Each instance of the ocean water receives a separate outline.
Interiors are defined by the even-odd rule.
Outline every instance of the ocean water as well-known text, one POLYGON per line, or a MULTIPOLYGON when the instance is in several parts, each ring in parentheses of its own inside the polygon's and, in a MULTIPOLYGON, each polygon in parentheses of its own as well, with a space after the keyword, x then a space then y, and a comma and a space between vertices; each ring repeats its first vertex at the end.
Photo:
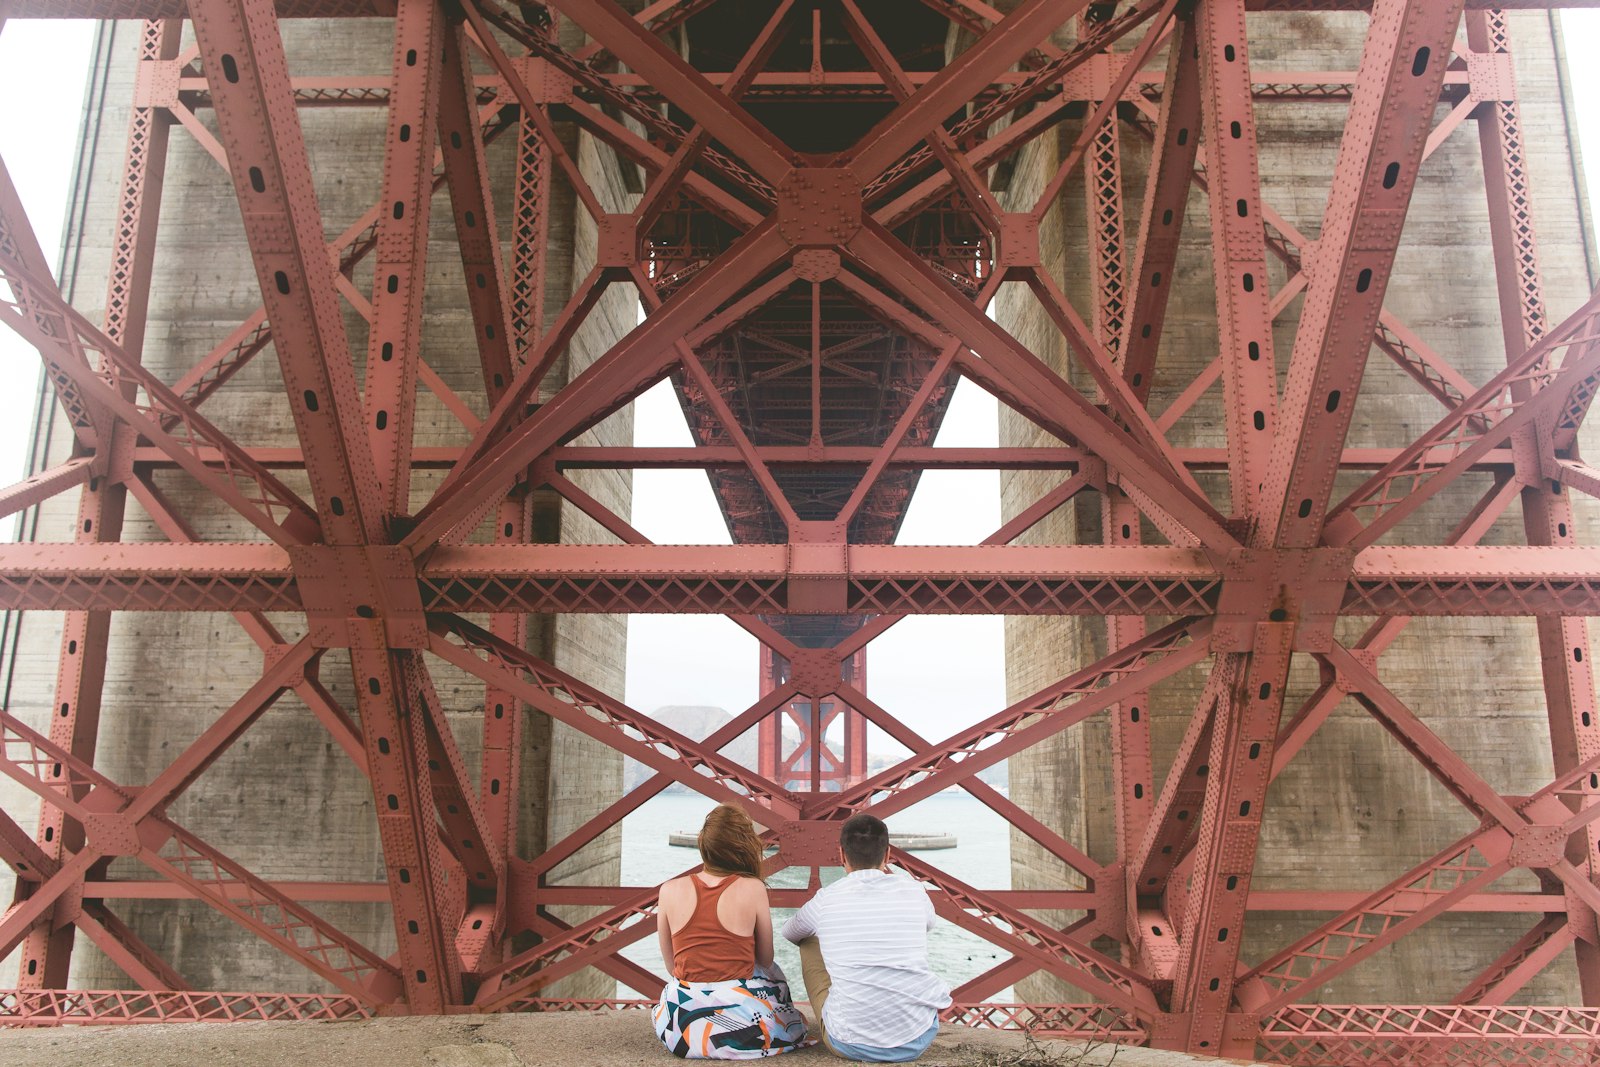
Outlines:
MULTIPOLYGON (((1010 889, 1010 855, 1008 823, 963 791, 939 793, 886 820, 893 832, 955 833, 959 844, 954 848, 914 854, 977 889, 1010 889)), ((714 803, 699 795, 661 795, 652 799, 623 821, 622 878, 625 885, 656 885, 698 864, 697 850, 667 845, 668 833, 679 830, 696 832, 714 803)), ((929 964, 952 988, 1007 959, 1009 954, 978 937, 941 919, 929 935, 929 964)), ((773 909, 776 958, 790 980, 796 1000, 805 998, 798 953, 776 933, 793 909, 773 909)), ((658 974, 666 976, 655 936, 650 935, 628 947, 623 955, 658 974)), ((788 868, 769 879, 771 887, 798 888, 807 885, 808 870, 788 868)), ((822 880, 825 885, 843 875, 842 868, 823 868, 822 880)), ((1011 1000, 1009 990, 991 999, 1011 1000)), ((618 996, 637 995, 623 988, 618 996)))

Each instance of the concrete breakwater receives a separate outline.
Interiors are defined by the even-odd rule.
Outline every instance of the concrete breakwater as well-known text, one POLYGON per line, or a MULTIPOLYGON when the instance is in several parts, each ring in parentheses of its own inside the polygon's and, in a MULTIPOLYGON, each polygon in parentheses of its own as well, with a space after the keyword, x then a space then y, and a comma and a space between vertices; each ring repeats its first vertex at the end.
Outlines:
MULTIPOLYGON (((890 846, 908 851, 930 851, 956 848, 958 844, 956 835, 936 833, 905 833, 890 831, 890 846)), ((680 830, 668 833, 668 845, 690 848, 698 847, 696 832, 680 830)))

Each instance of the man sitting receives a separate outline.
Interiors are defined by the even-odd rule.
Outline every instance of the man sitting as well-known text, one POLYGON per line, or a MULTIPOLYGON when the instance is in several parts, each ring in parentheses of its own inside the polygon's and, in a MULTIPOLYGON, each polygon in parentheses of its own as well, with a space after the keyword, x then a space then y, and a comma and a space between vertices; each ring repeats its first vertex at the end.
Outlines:
POLYGON ((843 1058, 883 1062, 913 1061, 930 1045, 938 1031, 938 1012, 952 1003, 948 990, 928 966, 926 936, 936 920, 926 889, 907 875, 887 871, 888 828, 880 819, 861 813, 842 824, 839 852, 846 876, 819 891, 784 926, 781 934, 799 948, 805 983, 824 1045, 843 1058))

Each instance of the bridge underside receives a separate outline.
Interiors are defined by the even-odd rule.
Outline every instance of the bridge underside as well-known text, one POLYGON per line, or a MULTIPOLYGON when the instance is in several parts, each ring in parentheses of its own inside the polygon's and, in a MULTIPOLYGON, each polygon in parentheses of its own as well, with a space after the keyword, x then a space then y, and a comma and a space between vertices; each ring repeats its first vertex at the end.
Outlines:
POLYGON ((653 887, 565 883, 559 867, 673 783, 746 809, 776 847, 770 870, 831 865, 838 822, 862 810, 887 817, 950 787, 965 789, 1075 875, 1068 886, 988 891, 898 852, 946 920, 997 945, 1003 961, 958 987, 948 1019, 1303 1064, 1593 1062, 1600 1056, 1600 742, 1586 619, 1600 613, 1600 553, 1583 540, 1600 482, 1578 448, 1600 376, 1600 300, 1547 309, 1507 10, 1600 5, 1464 0, 1022 0, 1003 13, 978 0, 664 0, 630 11, 611 0, 396 0, 0 0, 0 17, 144 19, 104 310, 74 309, 0 168, 0 319, 39 350, 66 454, 0 494, 0 517, 71 501, 58 538, 0 546, 0 607, 62 620, 54 687, 0 713, 0 855, 16 877, 0 949, 21 959, 18 988, 0 994, 0 1024, 307 1018, 542 1010, 631 1002, 557 997, 551 987, 590 968, 650 999, 663 980, 620 954, 655 929, 653 887), (1362 892, 1252 887, 1271 784, 1349 698, 1458 803, 1472 829, 1399 874, 1375 864, 1362 892), (360 775, 383 855, 376 880, 313 884, 255 874, 223 836, 186 827, 181 796, 204 775, 224 775, 275 702, 301 700, 360 775), (1530 619, 1549 724, 1548 775, 1528 791, 1504 789, 1395 693, 1381 656, 1417 618, 1530 619), (1090 616, 1101 650, 1030 695, 939 741, 865 693, 869 644, 909 615, 1090 616), (761 699, 709 737, 683 737, 539 653, 540 618, 627 613, 722 613, 763 646, 761 699), (118 613, 207 613, 260 648, 259 677, 220 679, 203 728, 137 781, 114 781, 96 747, 118 613), (190 137, 227 172, 259 306, 171 375, 142 361, 152 291, 174 266, 157 242, 168 141, 190 137), (1396 256, 1428 228, 1406 219, 1425 163, 1450 140, 1477 136, 1483 168, 1460 174, 1454 195, 1487 213, 1504 352, 1493 374, 1470 373, 1386 308, 1396 256), (1092 851, 976 774, 1094 721, 1108 724, 1115 847, 1092 851), (1461 912, 1499 920, 1505 951, 1440 1004, 1320 1004, 1325 984, 1461 912), (203 904, 306 973, 296 992, 199 989, 116 909, 132 898, 203 904), (647 766, 643 785, 526 848, 523 709, 647 766), (979 545, 918 547, 894 544, 924 470, 1026 471, 1042 486, 979 545), (734 544, 652 545, 595 478, 661 468, 706 470, 734 544), (1346 115, 1305 234, 1262 195, 1271 108, 1317 105, 1346 115), (332 239, 321 174, 364 163, 307 153, 311 116, 343 108, 383 115, 378 200, 332 239), (301 17, 392 27, 388 73, 296 74, 284 39, 301 17), (1251 42, 1321 12, 1351 12, 1353 68, 1315 71, 1251 60, 1251 42), (1189 206, 1209 224, 1211 349, 1167 328, 1189 206), (1028 444, 946 449, 934 443, 958 382, 993 395, 1028 444), (682 403, 693 445, 629 448, 595 434, 662 381, 682 403), (1428 417, 1383 424, 1380 445, 1350 444, 1364 384, 1399 371, 1428 417), (255 419, 294 429, 288 444, 205 412, 259 372, 278 390, 255 419), (579 363, 575 338, 615 299, 639 302, 640 323, 579 363), (425 339, 441 307, 470 327, 471 380, 436 369, 452 356, 425 339), (593 267, 549 302, 546 256, 561 230, 593 267), (86 941, 126 974, 125 990, 70 988, 86 941), (1313 916, 1283 943, 1242 953, 1248 927, 1272 910, 1313 916), (997 1003, 991 998, 1039 973, 1082 993, 1069 1003, 997 1003), (1525 1004, 1518 995, 1551 966, 1570 971, 1570 1007, 1525 1004), (328 903, 385 906, 381 938, 343 930, 328 903), (1095 517, 1094 537, 1037 543, 1062 508, 1095 517), (910 752, 869 775, 867 723, 910 752), (1004 298, 1045 328, 1061 362, 995 309, 1004 298), (541 510, 557 499, 590 536, 541 530, 541 510), (718 753, 749 729, 764 742, 754 769, 718 753), (1221 383, 1210 435, 1183 421, 1221 383), (1168 752, 1150 724, 1177 712, 1183 738, 1168 752), (457 420, 451 435, 420 430, 438 410, 457 420), (839 752, 821 743, 834 714, 844 718, 839 752), (1013 175, 1048 160, 1027 197, 1013 175), (810 740, 783 753, 782 719, 810 740), (153 536, 122 538, 134 508, 153 536))

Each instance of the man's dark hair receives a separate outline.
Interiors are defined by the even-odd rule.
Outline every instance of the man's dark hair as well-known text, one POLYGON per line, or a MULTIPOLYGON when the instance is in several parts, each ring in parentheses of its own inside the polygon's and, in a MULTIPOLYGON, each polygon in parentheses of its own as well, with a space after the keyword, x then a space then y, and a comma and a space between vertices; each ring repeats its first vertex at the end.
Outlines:
POLYGON ((883 864, 889 844, 888 828, 883 821, 869 814, 858 814, 847 820, 843 825, 840 836, 840 845, 851 868, 855 870, 876 868, 883 864))

